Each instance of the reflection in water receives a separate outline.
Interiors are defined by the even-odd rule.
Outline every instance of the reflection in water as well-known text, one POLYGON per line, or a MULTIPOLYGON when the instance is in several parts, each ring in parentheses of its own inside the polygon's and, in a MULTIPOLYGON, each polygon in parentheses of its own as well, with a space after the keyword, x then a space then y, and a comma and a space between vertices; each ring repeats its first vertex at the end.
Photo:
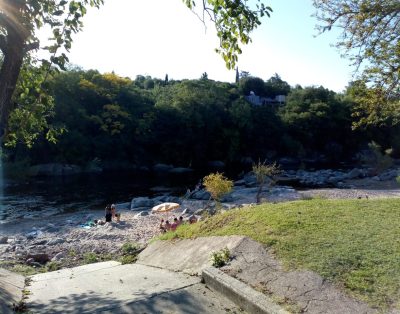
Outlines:
POLYGON ((2 188, 0 216, 0 223, 11 220, 21 218, 36 218, 46 216, 50 216, 59 213, 86 210, 103 209, 106 203, 119 203, 130 202, 133 197, 142 196, 151 196, 161 194, 165 194, 169 191, 176 195, 183 194, 187 188, 192 188, 196 181, 193 177, 167 178, 157 178, 146 175, 117 175, 81 175, 65 177, 52 177, 36 179, 31 179, 23 181, 5 181, 1 180, 2 188), (164 188, 156 189, 164 192, 152 192, 151 188, 157 186, 163 186, 164 188))

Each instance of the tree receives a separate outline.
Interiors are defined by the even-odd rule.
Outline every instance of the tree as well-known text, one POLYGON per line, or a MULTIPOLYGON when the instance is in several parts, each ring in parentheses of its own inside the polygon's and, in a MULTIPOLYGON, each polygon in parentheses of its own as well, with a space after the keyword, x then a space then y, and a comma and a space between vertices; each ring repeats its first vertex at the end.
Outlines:
MULTIPOLYGON (((79 1, 69 0, 0 0, 0 49, 3 59, 0 72, 0 134, 3 134, 7 126, 9 115, 14 106, 12 99, 23 63, 26 56, 33 50, 38 49, 40 44, 36 34, 37 30, 45 26, 51 27, 53 44, 45 48, 52 54, 50 62, 62 67, 68 59, 63 51, 60 55, 55 54, 61 46, 68 52, 71 47, 72 39, 71 34, 79 32, 82 28, 82 18, 86 13, 86 6, 92 6, 99 7, 103 2, 103 0, 83 0, 79 1)), ((50 70, 50 65, 49 61, 45 61, 49 68, 50 70)))
MULTIPOLYGON (((100 7, 104 0, 0 0, 0 62, 1 66, 0 75, 0 138, 4 133, 7 127, 10 113, 16 106, 17 95, 14 94, 21 69, 25 57, 29 56, 30 51, 39 49, 40 44, 37 35, 37 30, 44 27, 49 27, 53 35, 52 40, 53 44, 45 48, 52 56, 47 60, 42 60, 49 71, 53 64, 62 68, 68 60, 66 53, 71 47, 73 34, 78 32, 83 28, 82 19, 86 12, 88 7, 100 7)), ((252 8, 243 0, 209 0, 201 2, 203 15, 201 19, 205 22, 205 15, 207 15, 215 25, 220 44, 216 51, 221 54, 228 68, 233 68, 237 60, 237 55, 241 53, 240 44, 248 44, 251 40, 249 34, 261 23, 260 19, 265 15, 269 16, 271 9, 263 4, 260 0, 256 0, 256 7, 252 8)), ((187 7, 193 10, 197 2, 196 0, 183 0, 187 7)), ((35 89, 42 89, 43 82, 39 82, 35 89)), ((169 83, 167 75, 164 84, 169 83)), ((44 82, 48 75, 44 75, 44 82)))
MULTIPOLYGON (((377 100, 396 106, 400 106, 400 35, 400 1, 394 0, 314 0, 314 5, 317 10, 316 17, 323 23, 318 27, 321 32, 327 31, 336 26, 342 29, 342 33, 336 45, 340 49, 344 51, 344 55, 350 58, 357 70, 363 69, 359 78, 370 86, 370 93, 383 94, 376 96, 377 100)), ((368 113, 371 108, 371 103, 360 102, 361 108, 368 113)), ((375 103, 372 109, 383 106, 380 103, 375 103)), ((365 100, 370 99, 368 96, 365 100)))
MULTIPOLYGON (((228 69, 233 69, 238 59, 238 54, 243 53, 239 44, 247 44, 251 42, 250 33, 261 24, 260 18, 266 15, 269 17, 272 9, 266 5, 260 0, 255 0, 255 8, 250 7, 247 0, 202 0, 202 16, 197 15, 205 24, 205 14, 214 23, 220 43, 219 48, 215 49, 217 53, 221 54, 225 62, 228 69)), ((182 0, 186 5, 195 12, 196 0, 182 0)))
POLYGON ((265 85, 264 81, 260 78, 256 77, 248 76, 246 77, 242 77, 239 81, 239 86, 240 92, 244 95, 249 95, 251 91, 252 92, 259 96, 264 96, 265 94, 265 85))
POLYGON ((290 90, 290 86, 287 82, 282 80, 280 76, 279 76, 276 72, 274 76, 273 76, 265 82, 265 86, 266 96, 273 97, 277 96, 278 95, 283 95, 287 96, 289 94, 290 90))
POLYGON ((279 166, 275 164, 277 163, 268 164, 267 165, 265 161, 263 162, 259 161, 257 164, 253 164, 252 170, 256 177, 257 182, 259 186, 256 197, 256 201, 258 205, 259 204, 261 200, 261 195, 263 187, 266 182, 267 179, 269 179, 269 184, 270 186, 273 182, 273 176, 277 175, 280 171, 279 166))

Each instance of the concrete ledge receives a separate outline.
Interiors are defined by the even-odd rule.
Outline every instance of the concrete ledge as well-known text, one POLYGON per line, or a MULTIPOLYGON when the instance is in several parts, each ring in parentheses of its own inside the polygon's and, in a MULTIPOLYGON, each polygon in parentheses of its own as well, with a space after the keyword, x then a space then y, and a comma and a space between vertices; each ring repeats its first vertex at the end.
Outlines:
POLYGON ((14 303, 17 304, 22 300, 22 291, 25 285, 25 278, 21 275, 8 271, 4 269, 0 269, 0 313, 4 314, 13 313, 12 306, 14 303))
POLYGON ((211 267, 203 270, 202 275, 205 284, 214 290, 219 292, 224 295, 246 311, 250 313, 277 314, 287 314, 289 313, 278 305, 272 302, 272 300, 265 295, 255 290, 249 286, 243 283, 238 280, 227 275, 218 269, 211 267))

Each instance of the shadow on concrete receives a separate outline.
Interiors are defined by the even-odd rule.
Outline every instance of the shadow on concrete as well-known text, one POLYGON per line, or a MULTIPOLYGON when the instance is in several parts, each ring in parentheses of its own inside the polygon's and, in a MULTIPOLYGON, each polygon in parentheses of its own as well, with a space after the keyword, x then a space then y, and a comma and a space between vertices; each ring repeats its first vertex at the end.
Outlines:
POLYGON ((8 290, 1 286, 0 287, 0 313, 4 314, 13 313, 12 308, 13 303, 18 303, 19 301, 20 300, 15 300, 15 296, 11 294, 8 290))
MULTIPOLYGON (((207 298, 207 293, 194 293, 188 289, 181 289, 154 295, 146 295, 144 291, 134 294, 132 298, 137 300, 130 302, 123 302, 112 296, 112 292, 105 296, 92 291, 88 293, 78 294, 73 294, 65 297, 61 297, 55 300, 51 300, 45 305, 34 303, 29 303, 28 310, 39 313, 133 313, 187 313, 191 314, 204 313, 222 313, 223 307, 219 311, 211 298, 207 298), (138 295, 144 297, 138 299, 138 295)), ((192 287, 192 291, 197 289, 192 287)))

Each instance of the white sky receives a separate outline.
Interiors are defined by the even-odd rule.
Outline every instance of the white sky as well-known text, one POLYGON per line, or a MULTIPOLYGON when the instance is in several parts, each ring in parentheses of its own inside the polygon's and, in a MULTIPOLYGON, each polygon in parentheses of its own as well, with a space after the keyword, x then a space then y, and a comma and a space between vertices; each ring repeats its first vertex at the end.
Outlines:
MULTIPOLYGON (((207 72, 210 79, 233 82, 235 78, 235 71, 228 71, 222 58, 213 51, 219 45, 212 24, 205 30, 204 26, 192 12, 179 0, 105 0, 105 5, 98 10, 90 10, 84 21, 85 25, 83 32, 75 36, 73 47, 69 56, 70 62, 86 69, 96 69, 102 72, 115 71, 118 75, 134 78, 138 74, 161 78, 168 74, 170 79, 198 79, 203 72, 207 72)), ((251 75, 260 77, 265 80, 277 73, 291 85, 299 84, 303 86, 321 85, 338 92, 342 91, 351 79, 352 68, 348 66, 348 60, 340 58, 340 53, 329 45, 335 42, 338 33, 329 33, 314 37, 316 20, 311 15, 315 13, 310 0, 265 0, 274 10, 270 18, 263 18, 263 24, 252 34, 253 42, 244 48, 238 62, 239 70, 249 71, 251 75)))

